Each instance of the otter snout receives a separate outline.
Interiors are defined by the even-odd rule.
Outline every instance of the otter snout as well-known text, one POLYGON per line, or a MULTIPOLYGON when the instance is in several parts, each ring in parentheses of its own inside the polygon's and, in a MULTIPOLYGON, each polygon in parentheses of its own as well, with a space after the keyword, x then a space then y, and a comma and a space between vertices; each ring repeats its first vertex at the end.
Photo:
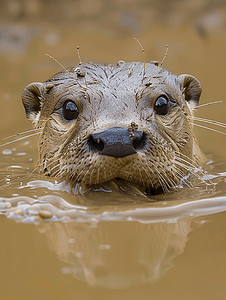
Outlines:
POLYGON ((146 134, 142 131, 129 131, 128 128, 118 127, 113 127, 98 133, 94 133, 90 135, 89 142, 89 146, 92 151, 99 152, 99 154, 104 155, 116 157, 124 157, 135 153, 144 147, 146 140, 146 134))

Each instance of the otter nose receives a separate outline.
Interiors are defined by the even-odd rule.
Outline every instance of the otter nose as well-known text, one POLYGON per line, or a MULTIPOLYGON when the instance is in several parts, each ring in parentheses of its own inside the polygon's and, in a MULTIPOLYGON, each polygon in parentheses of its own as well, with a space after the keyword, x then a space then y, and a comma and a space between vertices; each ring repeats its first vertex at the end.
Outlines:
POLYGON ((103 155, 111 156, 116 157, 122 157, 136 153, 138 149, 140 149, 144 146, 145 140, 145 134, 141 131, 137 131, 129 132, 128 128, 116 127, 111 128, 98 133, 91 134, 90 137, 89 144, 91 149, 98 152, 103 155))

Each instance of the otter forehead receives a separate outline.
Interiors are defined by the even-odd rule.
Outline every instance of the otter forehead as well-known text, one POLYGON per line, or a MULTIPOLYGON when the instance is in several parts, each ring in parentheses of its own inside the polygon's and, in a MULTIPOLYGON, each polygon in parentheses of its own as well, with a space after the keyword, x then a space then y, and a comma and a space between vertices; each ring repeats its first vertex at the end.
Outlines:
POLYGON ((108 117, 116 118, 119 114, 123 117, 123 112, 130 110, 135 114, 137 109, 138 101, 142 99, 145 101, 145 97, 149 99, 151 97, 155 100, 160 94, 165 93, 171 94, 173 99, 178 99, 180 92, 180 86, 177 80, 177 76, 151 63, 144 64, 139 62, 126 63, 121 62, 116 65, 108 64, 103 64, 87 63, 80 66, 74 66, 55 75, 45 82, 48 84, 54 84, 44 104, 48 109, 41 110, 46 116, 55 106, 62 97, 72 95, 79 98, 84 98, 83 101, 88 102, 90 106, 95 106, 95 113, 106 115, 108 117))
POLYGON ((154 78, 161 82, 165 82, 171 77, 171 84, 174 83, 175 85, 175 80, 176 76, 168 71, 162 68, 151 63, 147 63, 135 62, 127 63, 121 62, 117 64, 105 64, 85 63, 80 66, 73 66, 56 74, 46 82, 53 82, 60 83, 61 79, 66 85, 66 80, 70 81, 73 80, 78 84, 85 83, 86 87, 94 84, 96 85, 100 84, 102 88, 106 86, 115 90, 117 89, 125 88, 125 90, 129 90, 142 84, 149 84, 149 80, 154 78))

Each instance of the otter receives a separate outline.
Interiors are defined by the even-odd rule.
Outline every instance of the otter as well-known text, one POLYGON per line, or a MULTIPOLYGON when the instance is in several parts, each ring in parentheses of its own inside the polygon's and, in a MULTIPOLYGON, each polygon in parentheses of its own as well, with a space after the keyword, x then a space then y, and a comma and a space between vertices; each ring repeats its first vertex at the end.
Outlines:
POLYGON ((38 139, 39 163, 41 172, 49 176, 61 177, 74 186, 78 183, 89 185, 94 185, 117 179, 125 180, 144 187, 148 195, 164 192, 178 185, 182 179, 196 167, 200 165, 202 155, 195 137, 193 127, 193 119, 194 109, 198 105, 201 93, 201 84, 194 76, 185 74, 178 76, 161 67, 155 62, 148 63, 120 61, 116 64, 106 64, 86 63, 68 68, 56 74, 44 83, 36 82, 29 84, 22 93, 22 100, 27 118, 34 123, 35 128, 41 132, 38 139))

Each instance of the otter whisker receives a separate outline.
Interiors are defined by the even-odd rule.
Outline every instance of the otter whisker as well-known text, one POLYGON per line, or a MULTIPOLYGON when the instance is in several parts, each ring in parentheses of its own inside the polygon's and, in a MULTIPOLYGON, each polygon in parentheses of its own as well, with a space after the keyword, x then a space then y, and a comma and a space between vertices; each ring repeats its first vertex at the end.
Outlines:
POLYGON ((169 47, 167 44, 166 49, 164 56, 162 60, 159 64, 159 67, 161 67, 166 57, 167 57, 169 47))
POLYGON ((214 125, 221 127, 226 128, 226 124, 224 123, 213 120, 201 118, 193 116, 192 120, 193 118, 193 120, 202 122, 214 125))
POLYGON ((200 169, 200 166, 198 166, 198 168, 190 162, 184 159, 179 156, 175 156, 173 161, 174 163, 180 161, 181 165, 182 163, 184 167, 186 167, 187 172, 188 171, 196 169, 199 170, 202 175, 204 175, 204 171, 203 173, 200 169))
MULTIPOLYGON (((47 168, 49 168, 52 164, 56 162, 57 159, 55 160, 50 161, 46 167, 47 168)), ((45 161, 44 161, 39 164, 37 164, 37 167, 42 167, 44 170, 45 166, 44 168, 45 161)))
POLYGON ((186 165, 180 162, 175 160, 174 163, 188 171, 197 178, 203 183, 207 185, 211 185, 214 184, 210 181, 209 177, 208 179, 209 183, 204 180, 198 173, 194 172, 195 171, 191 169, 193 168, 190 168, 186 165))
POLYGON ((79 61, 79 65, 82 65, 82 62, 79 50, 79 46, 77 46, 77 53, 79 61))
POLYGON ((67 174, 65 169, 61 168, 59 168, 59 174, 57 176, 61 177, 59 178, 65 178, 63 179, 67 178, 67 174))
MULTIPOLYGON (((186 171, 191 173, 200 180, 202 181, 202 177, 204 177, 209 181, 209 185, 211 185, 213 184, 207 173, 203 170, 202 169, 200 165, 199 165, 194 161, 193 161, 187 156, 181 153, 176 153, 179 155, 177 156, 175 156, 175 160, 178 161, 180 161, 183 165, 183 167, 186 171), (185 157, 185 159, 184 159, 181 157, 179 156, 181 156, 185 157), (196 170, 197 170, 197 172, 193 171, 196 170)), ((185 173, 184 175, 186 175, 185 173)))
POLYGON ((61 169, 58 167, 60 167, 61 163, 56 164, 53 168, 52 166, 51 170, 50 168, 51 176, 56 177, 61 173, 61 169), (60 169, 58 169, 53 172, 54 168, 55 169, 58 168, 60 169))
MULTIPOLYGON (((173 179, 168 178, 164 170, 161 171, 163 172, 158 172, 160 171, 156 168, 157 171, 159 176, 161 177, 165 184, 167 189, 165 190, 169 190, 172 186, 175 186, 175 182, 171 181, 173 179)), ((160 164, 157 165, 160 167, 160 164)))
MULTIPOLYGON (((164 177, 167 182, 168 180, 168 183, 169 189, 173 187, 176 187, 177 185, 176 181, 174 179, 170 178, 168 177, 170 176, 166 176, 168 175, 164 172, 162 176, 164 177)), ((176 174, 173 175, 176 176, 176 174)))
POLYGON ((35 173, 38 169, 38 166, 37 166, 30 172, 29 177, 35 173))
POLYGON ((194 109, 196 109, 206 106, 214 104, 223 103, 223 102, 224 101, 221 100, 217 101, 206 103, 199 105, 195 106, 194 109))
POLYGON ((174 165, 174 169, 176 172, 176 176, 177 174, 179 175, 177 179, 180 181, 182 180, 189 189, 193 188, 194 187, 192 183, 185 178, 187 174, 183 172, 181 168, 179 168, 174 165))
POLYGON ((58 174, 57 172, 55 176, 60 178, 64 178, 66 180, 69 176, 67 170, 66 171, 63 167, 62 169, 60 162, 59 164, 59 170, 58 174))
POLYGON ((174 159, 174 163, 180 162, 181 166, 183 165, 183 167, 186 171, 190 172, 194 172, 194 175, 200 174, 200 176, 206 176, 206 173, 201 169, 200 165, 197 165, 197 163, 193 161, 187 156, 185 155, 181 155, 181 153, 176 153, 179 155, 176 155, 174 159), (181 157, 179 156, 183 156, 186 158, 184 159, 181 157), (198 173, 193 171, 196 169, 198 172, 198 173))
POLYGON ((138 39, 134 37, 133 36, 134 40, 136 40, 137 41, 141 48, 143 56, 144 63, 143 70, 143 78, 142 81, 144 79, 145 73, 145 66, 146 62, 145 57, 145 51, 142 45, 138 39))
MULTIPOLYGON (((162 176, 159 171, 156 167, 157 166, 154 166, 155 172, 156 170, 156 174, 158 177, 158 179, 164 192, 168 191, 170 187, 163 177, 162 176)), ((148 166, 148 169, 154 173, 152 174, 155 174, 152 169, 148 166)))
POLYGON ((170 187, 168 183, 162 175, 158 172, 157 173, 157 174, 161 187, 165 193, 166 192, 170 189, 170 187))
POLYGON ((161 174, 157 169, 157 174, 161 184, 161 186, 164 192, 167 192, 171 187, 171 186, 168 181, 168 178, 164 178, 166 177, 162 175, 164 174, 161 174))
POLYGON ((65 173, 66 178, 71 179, 73 178, 73 180, 77 180, 78 182, 77 177, 75 179, 75 175, 74 172, 70 167, 69 169, 69 164, 66 169, 65 166, 61 167, 61 175, 63 176, 65 173))
POLYGON ((51 176, 56 177, 58 173, 61 172, 61 167, 60 169, 61 164, 59 160, 60 160, 60 156, 58 155, 56 155, 56 157, 46 164, 46 160, 45 160, 36 167, 41 167, 44 172, 45 172, 45 170, 49 173, 51 173, 51 176), (58 166, 59 168, 59 172, 58 171, 57 169, 54 173, 53 170, 57 168, 58 166))
MULTIPOLYGON (((162 172, 161 173, 162 178, 164 179, 168 187, 169 190, 172 187, 174 187, 178 184, 171 178, 168 177, 170 176, 167 176, 166 172, 162 165, 163 164, 157 163, 157 167, 159 167, 160 168, 162 172)), ((157 168, 156 169, 157 171, 157 168)))
POLYGON ((226 135, 226 133, 220 131, 215 129, 204 126, 199 124, 193 123, 192 124, 194 125, 201 128, 209 130, 215 132, 225 135, 226 135))
MULTIPOLYGON (((200 166, 196 164, 196 166, 193 161, 193 163, 188 161, 184 159, 179 156, 175 156, 176 159, 181 161, 187 165, 187 166, 193 168, 193 169, 197 168, 195 169, 200 169, 200 166)), ((204 175, 204 172, 203 173, 204 175)))
POLYGON ((189 181, 188 180, 186 177, 188 174, 186 174, 186 173, 182 171, 181 167, 179 168, 175 166, 174 165, 174 169, 175 175, 178 181, 177 186, 182 182, 184 183, 187 188, 192 189, 194 187, 192 183, 189 181))
POLYGON ((16 139, 17 140, 7 142, 1 145, 0 146, 1 147, 3 147, 16 142, 29 138, 33 136, 41 134, 41 132, 36 132, 36 133, 28 135, 27 136, 16 139))
POLYGON ((175 157, 180 157, 181 159, 181 156, 185 158, 185 162, 190 162, 191 166, 195 168, 198 168, 199 170, 200 166, 196 161, 195 161, 191 159, 191 158, 184 154, 180 152, 176 151, 173 152, 177 155, 179 155, 175 157))
POLYGON ((73 77, 71 72, 66 69, 57 59, 50 55, 45 53, 45 55, 52 59, 53 60, 63 68, 66 73, 70 75, 70 78, 74 80, 76 84, 77 84, 82 88, 84 88, 75 77, 73 77))
POLYGON ((44 129, 42 128, 36 128, 34 129, 33 129, 22 132, 17 133, 7 137, 2 138, 2 140, 4 140, 12 138, 20 135, 25 134, 36 131, 44 129))

